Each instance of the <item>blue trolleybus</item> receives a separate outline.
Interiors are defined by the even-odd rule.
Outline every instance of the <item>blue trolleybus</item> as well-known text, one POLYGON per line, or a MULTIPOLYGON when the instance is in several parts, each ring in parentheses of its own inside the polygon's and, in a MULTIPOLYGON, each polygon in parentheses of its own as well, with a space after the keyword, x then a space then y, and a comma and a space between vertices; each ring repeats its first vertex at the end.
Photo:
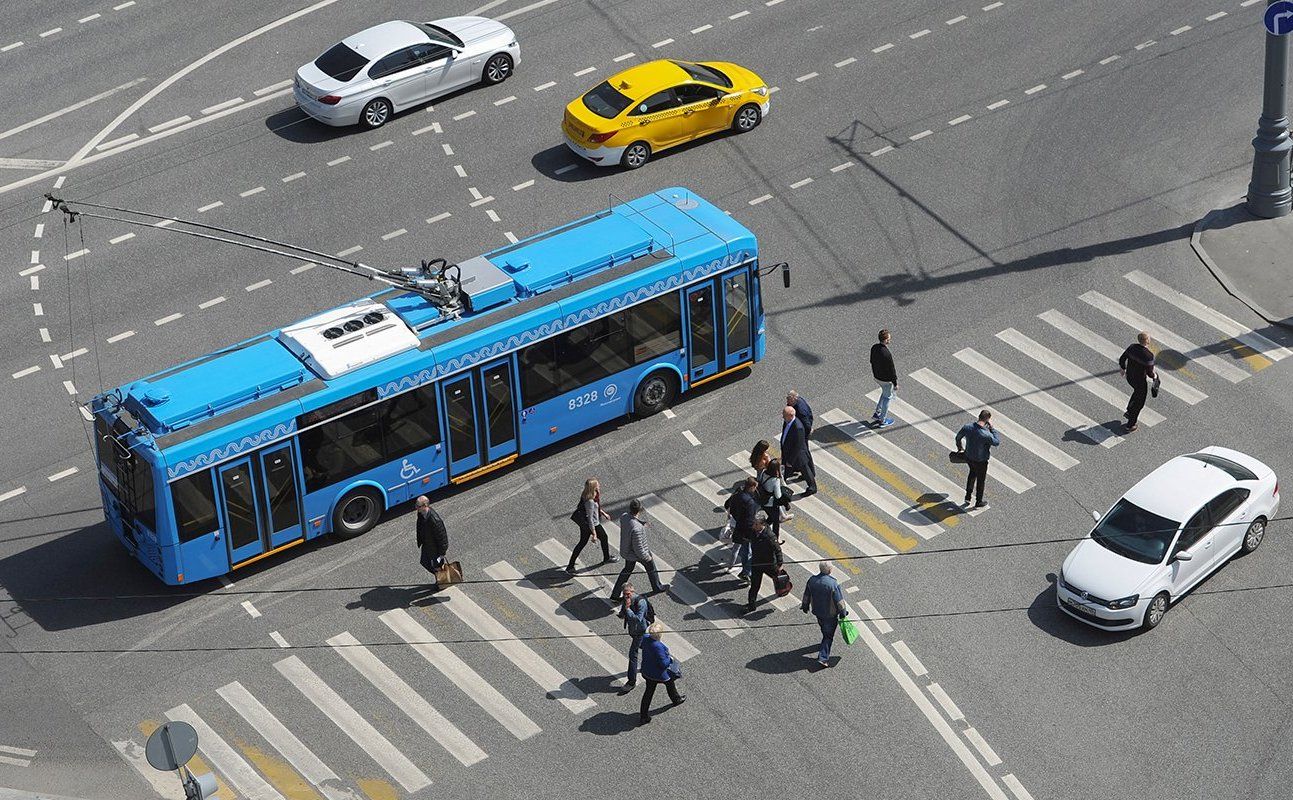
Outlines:
POLYGON ((526 454, 625 414, 648 416, 668 406, 676 395, 761 359, 765 346, 756 239, 748 229, 688 190, 677 188, 654 193, 447 268, 425 282, 428 291, 391 288, 101 394, 92 401, 101 491, 107 522, 126 548, 167 584, 186 584, 218 576, 329 532, 350 538, 368 531, 387 508, 448 484, 461 484, 509 464, 526 454))

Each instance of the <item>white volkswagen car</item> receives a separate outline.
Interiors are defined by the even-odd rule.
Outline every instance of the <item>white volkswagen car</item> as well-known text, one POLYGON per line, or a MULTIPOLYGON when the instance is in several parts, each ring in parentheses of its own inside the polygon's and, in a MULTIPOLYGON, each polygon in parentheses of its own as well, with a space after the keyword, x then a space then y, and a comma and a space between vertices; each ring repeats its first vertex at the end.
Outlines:
POLYGON ((1279 510, 1278 481, 1272 470, 1257 459, 1233 450, 1215 446, 1171 459, 1134 485, 1097 523, 1090 535, 1076 546, 1064 561, 1055 590, 1060 610, 1088 624, 1108 630, 1129 629, 1137 625, 1146 630, 1158 626, 1171 604, 1238 553, 1251 553, 1261 544, 1268 522, 1279 510))
POLYGON ((361 125, 374 129, 386 123, 394 113, 476 83, 497 84, 507 79, 519 62, 519 45, 513 32, 507 25, 482 17, 462 16, 421 23, 390 21, 367 29, 346 38, 297 71, 294 83, 294 98, 299 108, 312 117, 331 126, 361 125))

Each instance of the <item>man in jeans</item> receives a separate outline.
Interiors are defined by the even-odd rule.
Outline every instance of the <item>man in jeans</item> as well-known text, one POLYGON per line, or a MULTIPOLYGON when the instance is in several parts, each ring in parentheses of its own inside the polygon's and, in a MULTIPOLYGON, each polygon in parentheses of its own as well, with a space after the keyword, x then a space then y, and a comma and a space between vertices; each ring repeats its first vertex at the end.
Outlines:
POLYGON ((898 385, 896 370, 893 359, 888 347, 891 337, 889 329, 882 329, 879 333, 879 342, 871 347, 870 361, 874 378, 881 383, 881 394, 872 417, 872 423, 880 427, 887 427, 893 424, 893 419, 888 416, 889 405, 898 385))
POLYGON ((642 640, 650 623, 654 621, 654 613, 647 598, 637 595, 631 583, 623 586, 623 606, 619 614, 624 620, 624 626, 631 638, 628 654, 628 667, 626 685, 620 690, 619 695, 629 694, 636 686, 639 669, 642 640))
POLYGON ((818 663, 823 667, 829 667, 832 644, 840 620, 847 617, 848 612, 840 585, 832 575, 832 563, 823 559, 819 564, 819 574, 810 578, 806 585, 801 610, 805 613, 811 611, 818 621, 822 634, 822 639, 818 656, 818 663))
POLYGON ((970 507, 972 492, 977 496, 974 508, 985 508, 989 506, 984 499, 984 489, 991 447, 1000 445, 1000 438, 990 423, 991 412, 985 408, 979 413, 977 422, 966 423, 959 431, 956 437, 957 452, 964 454, 969 468, 964 506, 970 507))
POLYGON ((613 603, 622 603, 621 590, 639 562, 643 564, 653 591, 658 593, 669 589, 667 584, 661 584, 651 551, 646 541, 646 528, 647 522, 641 519, 642 503, 640 499, 635 498, 630 501, 629 511, 620 516, 620 551, 625 563, 613 587, 610 598, 613 603))
POLYGON ((1127 418, 1126 431, 1131 432, 1138 430, 1138 417, 1145 404, 1149 387, 1148 380, 1157 380, 1153 353, 1148 346, 1152 337, 1146 332, 1142 331, 1137 334, 1137 342, 1129 346, 1119 358, 1119 366, 1122 374, 1133 390, 1124 416, 1127 418))

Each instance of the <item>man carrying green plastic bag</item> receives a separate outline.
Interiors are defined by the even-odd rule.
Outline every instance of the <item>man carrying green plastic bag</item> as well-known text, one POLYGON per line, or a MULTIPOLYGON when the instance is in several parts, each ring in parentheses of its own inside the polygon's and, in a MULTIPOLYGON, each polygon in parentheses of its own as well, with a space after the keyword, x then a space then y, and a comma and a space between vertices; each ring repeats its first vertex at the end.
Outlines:
POLYGON ((846 643, 850 644, 857 639, 858 632, 855 625, 846 619, 848 612, 839 583, 831 574, 832 566, 831 562, 824 560, 819 563, 819 573, 808 580, 801 605, 801 610, 806 613, 811 611, 818 620, 822 635, 822 639, 817 661, 824 668, 831 666, 830 657, 834 637, 837 628, 843 628, 846 643))

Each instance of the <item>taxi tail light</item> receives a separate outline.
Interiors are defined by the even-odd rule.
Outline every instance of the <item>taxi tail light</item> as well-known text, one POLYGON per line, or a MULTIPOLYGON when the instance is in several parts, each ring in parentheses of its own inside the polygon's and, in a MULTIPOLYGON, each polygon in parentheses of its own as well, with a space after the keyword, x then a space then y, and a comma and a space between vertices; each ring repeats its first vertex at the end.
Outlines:
POLYGON ((336 105, 341 101, 342 97, 335 95, 326 95, 318 98, 318 102, 328 105, 336 105))
POLYGON ((612 132, 590 134, 589 139, 590 143, 596 143, 600 144, 605 142, 615 135, 618 131, 610 131, 612 132))

